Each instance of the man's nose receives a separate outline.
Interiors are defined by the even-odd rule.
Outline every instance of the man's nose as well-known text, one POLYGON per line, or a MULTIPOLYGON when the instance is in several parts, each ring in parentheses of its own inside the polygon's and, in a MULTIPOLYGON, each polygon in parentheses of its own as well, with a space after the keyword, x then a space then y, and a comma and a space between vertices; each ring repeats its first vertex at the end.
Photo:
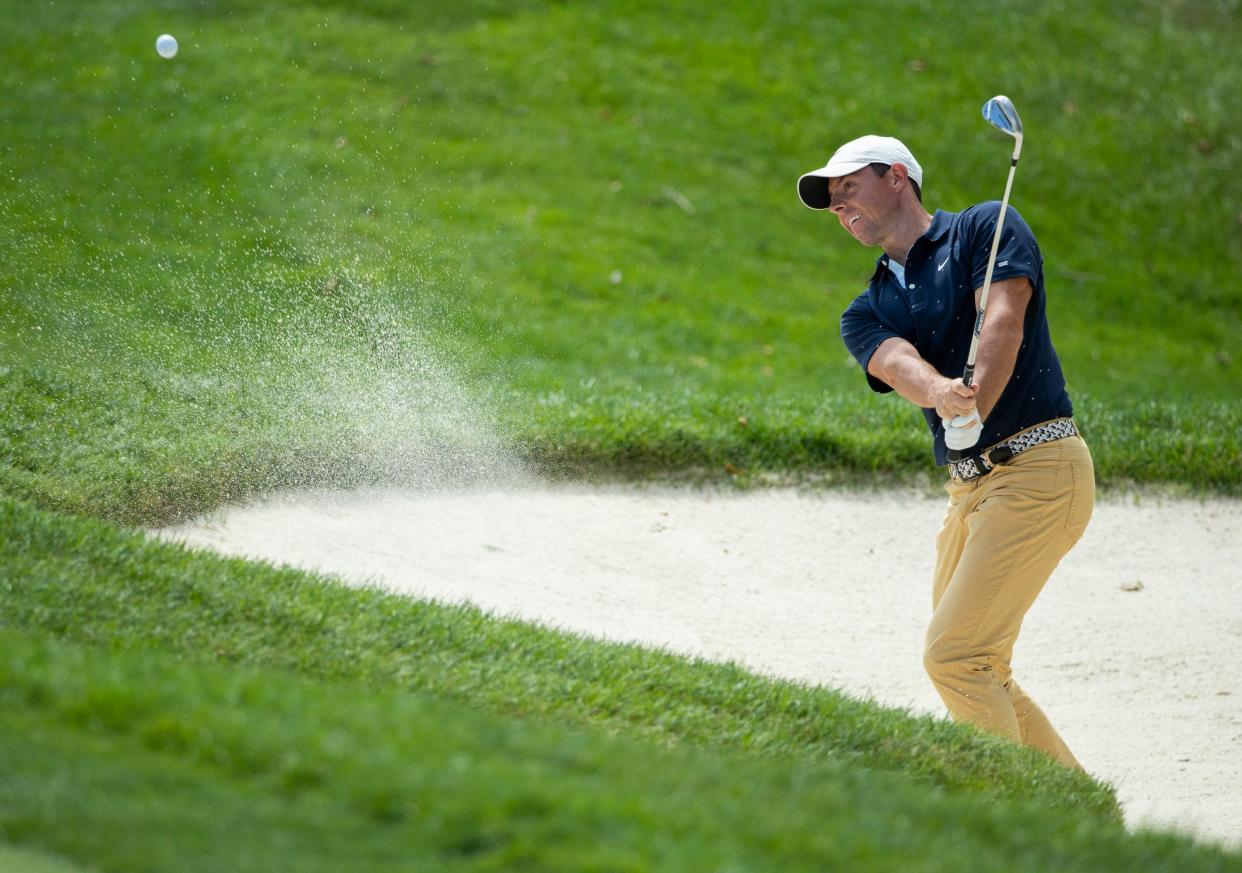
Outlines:
POLYGON ((840 213, 840 211, 844 209, 844 204, 841 198, 836 194, 830 192, 830 199, 828 209, 835 213, 840 213))

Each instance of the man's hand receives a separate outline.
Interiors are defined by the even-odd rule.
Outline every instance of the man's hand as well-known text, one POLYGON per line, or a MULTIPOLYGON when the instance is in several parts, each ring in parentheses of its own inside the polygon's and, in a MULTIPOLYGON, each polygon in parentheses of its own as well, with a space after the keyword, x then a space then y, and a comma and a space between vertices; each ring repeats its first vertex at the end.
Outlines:
POLYGON ((975 383, 969 387, 965 386, 960 379, 951 379, 942 377, 941 382, 934 387, 932 397, 934 399, 936 412, 942 420, 948 421, 967 414, 974 410, 976 405, 976 397, 979 391, 979 384, 975 383))

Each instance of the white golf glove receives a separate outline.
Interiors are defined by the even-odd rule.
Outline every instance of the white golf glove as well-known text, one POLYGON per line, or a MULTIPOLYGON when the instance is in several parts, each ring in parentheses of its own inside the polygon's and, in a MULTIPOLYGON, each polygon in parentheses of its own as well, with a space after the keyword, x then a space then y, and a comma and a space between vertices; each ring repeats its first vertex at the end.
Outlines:
POLYGON ((961 451, 971 448, 977 444, 982 433, 983 423, 976 409, 972 409, 969 413, 950 419, 941 419, 945 430, 945 441, 947 448, 954 450, 961 451))

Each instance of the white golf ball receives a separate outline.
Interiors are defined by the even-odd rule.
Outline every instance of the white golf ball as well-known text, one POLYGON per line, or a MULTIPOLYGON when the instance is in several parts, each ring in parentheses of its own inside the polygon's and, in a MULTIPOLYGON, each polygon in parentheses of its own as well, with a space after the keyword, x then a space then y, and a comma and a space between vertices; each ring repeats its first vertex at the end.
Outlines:
POLYGON ((158 37, 156 41, 156 49, 158 54, 163 58, 170 59, 176 55, 178 50, 178 44, 176 39, 172 35, 164 34, 158 37))

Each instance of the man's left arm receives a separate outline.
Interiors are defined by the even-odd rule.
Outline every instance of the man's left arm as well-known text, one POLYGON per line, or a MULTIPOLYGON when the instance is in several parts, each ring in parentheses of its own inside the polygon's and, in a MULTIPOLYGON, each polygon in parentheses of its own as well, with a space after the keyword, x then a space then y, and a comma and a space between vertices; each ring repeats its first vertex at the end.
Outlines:
MULTIPOLYGON (((985 421, 999 400, 1012 375, 1024 334, 1025 314, 1033 293, 1031 281, 1023 276, 991 283, 985 317, 979 340, 974 377, 974 382, 980 386, 976 401, 979 416, 985 421)), ((976 289, 976 301, 981 293, 981 289, 976 289)))

